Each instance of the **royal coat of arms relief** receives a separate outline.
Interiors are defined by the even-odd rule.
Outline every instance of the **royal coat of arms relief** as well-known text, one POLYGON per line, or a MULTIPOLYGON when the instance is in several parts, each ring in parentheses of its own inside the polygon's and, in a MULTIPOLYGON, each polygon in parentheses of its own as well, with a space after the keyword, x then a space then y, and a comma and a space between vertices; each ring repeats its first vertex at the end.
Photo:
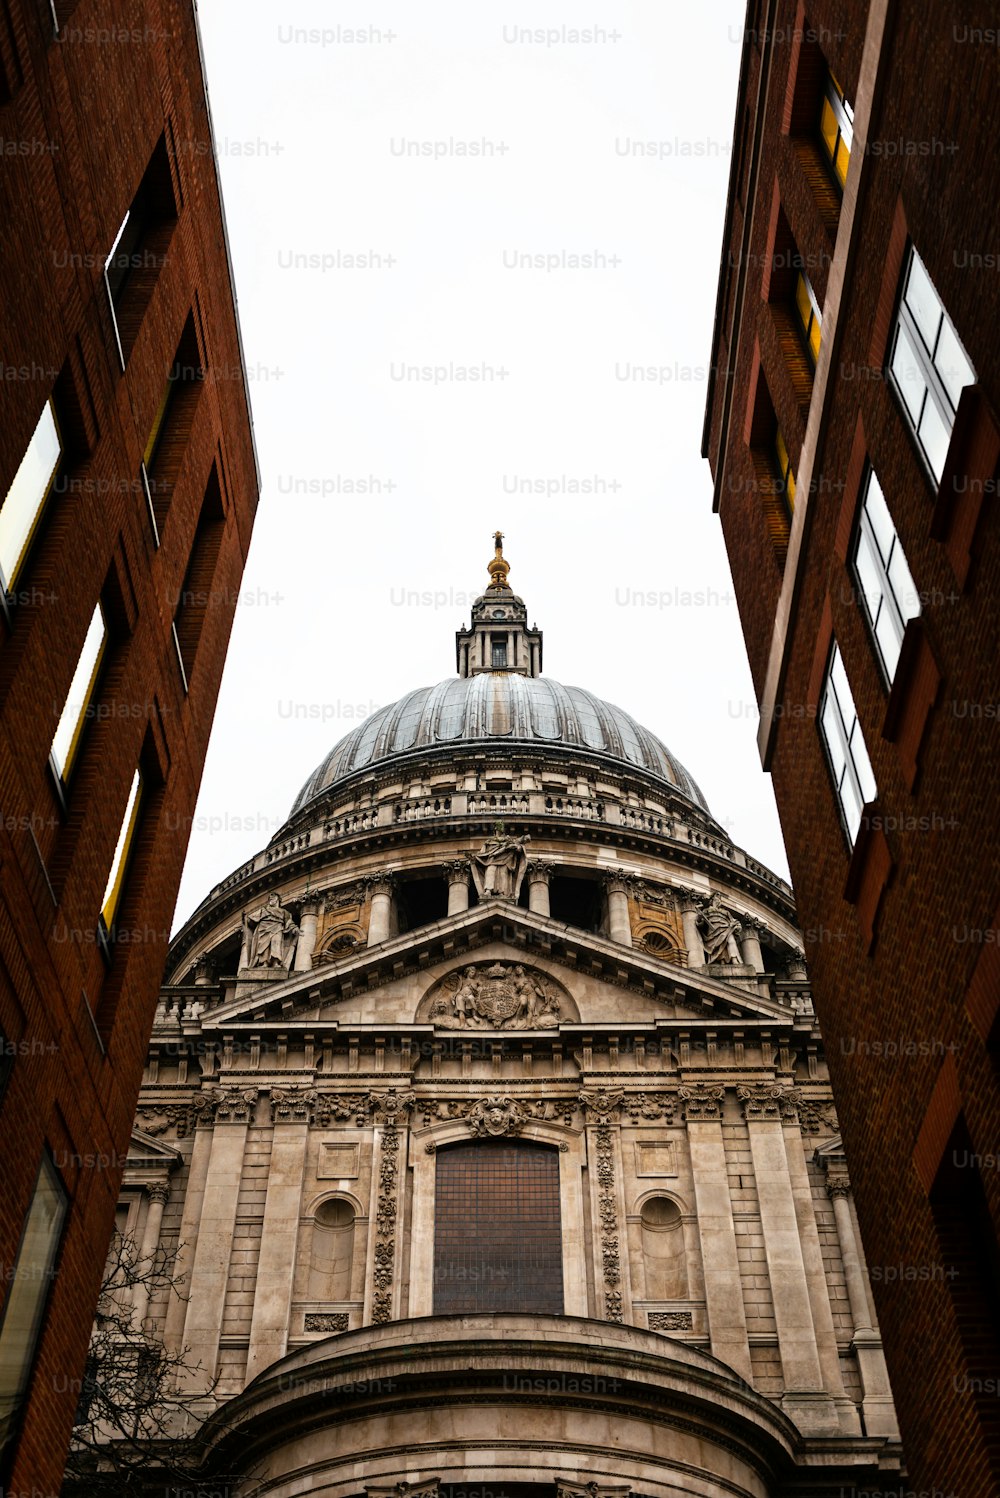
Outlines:
POLYGON ((427 1017, 436 1027, 463 1029, 537 1029, 554 1028, 567 1017, 564 1004, 547 978, 520 965, 498 962, 468 965, 446 976, 432 993, 427 1017))

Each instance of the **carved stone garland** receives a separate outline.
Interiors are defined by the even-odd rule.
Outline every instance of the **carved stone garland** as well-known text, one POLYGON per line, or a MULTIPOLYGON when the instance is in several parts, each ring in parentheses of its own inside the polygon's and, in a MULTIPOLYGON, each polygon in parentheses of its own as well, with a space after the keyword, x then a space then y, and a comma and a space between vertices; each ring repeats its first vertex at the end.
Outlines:
POLYGON ((596 1124, 596 1162, 605 1308, 605 1319, 611 1322, 624 1323, 621 1287, 621 1260, 616 1193, 612 1123, 623 1103, 623 1092, 602 1088, 590 1092, 584 1091, 580 1098, 581 1105, 596 1124))
POLYGON ((417 1100, 412 1092, 398 1093, 392 1088, 385 1094, 371 1094, 370 1102, 377 1121, 382 1127, 375 1231, 372 1324, 384 1324, 392 1321, 392 1285, 394 1272, 400 1139, 399 1124, 405 1125, 408 1112, 417 1100))

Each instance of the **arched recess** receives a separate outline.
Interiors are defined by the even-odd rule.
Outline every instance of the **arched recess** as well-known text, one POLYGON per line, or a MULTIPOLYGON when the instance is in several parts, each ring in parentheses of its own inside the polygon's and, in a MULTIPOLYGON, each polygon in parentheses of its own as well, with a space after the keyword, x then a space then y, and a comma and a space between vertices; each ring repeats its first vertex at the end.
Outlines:
POLYGON ((689 1280, 683 1214, 677 1202, 666 1193, 655 1193, 645 1199, 639 1212, 645 1298, 650 1301, 669 1301, 687 1299, 689 1292, 689 1280))
POLYGON ((302 1250, 306 1257, 305 1272, 299 1279, 301 1298, 315 1304, 350 1302, 357 1277, 357 1266, 364 1249, 363 1221, 360 1204, 344 1191, 326 1194, 310 1203, 304 1220, 306 1229, 302 1241, 302 1250))
POLYGON ((562 1316, 564 1308, 558 1151, 550 1145, 519 1139, 478 1139, 454 1144, 436 1152, 433 1296, 433 1315, 505 1311, 562 1316))
MULTIPOLYGON (((437 1153, 452 1144, 490 1143, 473 1139, 468 1124, 460 1120, 448 1120, 411 1132, 409 1162, 413 1177, 411 1230, 408 1236, 409 1271, 407 1300, 401 1315, 419 1316, 434 1314, 434 1273, 437 1178, 437 1153)), ((517 1140, 549 1145, 558 1162, 559 1207, 564 1315, 589 1316, 595 1314, 592 1291, 588 1290, 588 1269, 583 1245, 585 1152, 582 1133, 553 1122, 533 1120, 520 1126, 517 1140)))

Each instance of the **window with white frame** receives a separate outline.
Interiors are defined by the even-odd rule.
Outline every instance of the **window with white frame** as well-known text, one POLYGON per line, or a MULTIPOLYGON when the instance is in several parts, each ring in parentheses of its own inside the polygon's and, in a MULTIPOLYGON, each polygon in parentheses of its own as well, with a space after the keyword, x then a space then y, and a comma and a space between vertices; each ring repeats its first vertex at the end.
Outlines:
POLYGON ((108 641, 108 628, 102 605, 99 601, 92 617, 83 646, 57 726, 50 751, 53 766, 58 777, 64 783, 68 780, 79 746, 85 722, 90 710, 108 641))
POLYGON ((120 903, 129 860, 138 824, 143 792, 143 779, 141 770, 137 769, 133 777, 102 903, 101 916, 102 927, 107 932, 111 932, 120 903))
POLYGON ((0 1478, 5 1477, 30 1379, 48 1294, 54 1274, 60 1240, 68 1204, 65 1189, 50 1157, 44 1156, 13 1268, 9 1273, 6 1299, 0 1324, 0 1478))
POLYGON ((820 701, 820 730, 837 794, 843 821, 852 846, 857 838, 864 806, 876 797, 876 783, 838 644, 833 643, 820 701))
POLYGON ((918 253, 911 245, 906 266, 890 361, 892 380, 932 474, 940 484, 962 388, 976 381, 976 375, 918 253))
POLYGON ((0 506, 0 585, 9 590, 13 587, 22 566, 53 485, 62 453, 62 444, 51 398, 44 406, 31 439, 5 498, 0 506))
POLYGON ((906 623, 921 612, 920 599, 882 490, 874 470, 868 467, 853 553, 854 571, 873 639, 887 681, 891 686, 898 664, 906 623))
POLYGON ((853 141, 853 109, 840 85, 832 73, 828 73, 821 105, 820 118, 820 134, 838 183, 844 187, 853 141))

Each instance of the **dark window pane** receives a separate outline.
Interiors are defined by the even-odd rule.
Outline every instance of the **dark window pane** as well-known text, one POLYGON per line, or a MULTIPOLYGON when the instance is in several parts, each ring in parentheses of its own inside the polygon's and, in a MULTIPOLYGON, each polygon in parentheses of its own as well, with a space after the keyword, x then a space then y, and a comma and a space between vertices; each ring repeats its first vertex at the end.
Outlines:
POLYGON ((527 1312, 562 1315, 563 1295, 558 1152, 548 1147, 530 1144, 487 1141, 442 1149, 437 1156, 434 1276, 434 1313, 443 1314, 485 1311, 527 1312))

